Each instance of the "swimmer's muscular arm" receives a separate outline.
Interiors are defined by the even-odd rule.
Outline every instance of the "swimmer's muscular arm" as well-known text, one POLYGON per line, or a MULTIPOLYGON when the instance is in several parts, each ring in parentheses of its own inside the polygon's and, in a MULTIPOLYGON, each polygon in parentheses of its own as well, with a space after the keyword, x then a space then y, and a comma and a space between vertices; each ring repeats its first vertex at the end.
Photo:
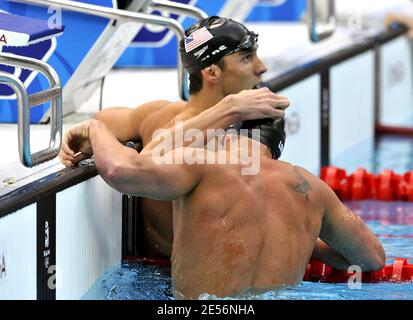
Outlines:
POLYGON ((314 257, 338 269, 345 269, 350 265, 359 265, 363 271, 372 271, 380 269, 384 266, 385 258, 384 250, 380 242, 359 217, 345 207, 332 190, 322 181, 301 168, 295 166, 294 171, 296 175, 300 176, 299 185, 295 187, 296 191, 302 193, 307 201, 311 195, 320 202, 324 208, 320 233, 317 243, 313 252, 314 257))
MULTIPOLYGON (((336 269, 343 270, 347 270, 350 264, 343 256, 333 249, 326 244, 325 242, 318 238, 316 242, 315 246, 313 250, 312 257, 336 269)), ((294 166, 294 173, 298 179, 296 184, 293 188, 295 192, 302 194, 307 203, 309 201, 309 194, 312 189, 314 184, 317 185, 318 182, 315 177, 314 177, 301 168, 294 166), (316 180, 315 182, 310 180, 316 180)))
POLYGON ((317 239, 317 241, 312 254, 312 258, 314 258, 336 269, 341 270, 348 270, 348 268, 351 264, 340 254, 329 246, 323 241, 321 239, 317 239))
POLYGON ((118 107, 110 108, 100 111, 94 115, 94 119, 104 122, 107 127, 116 137, 120 142, 124 142, 138 140, 140 136, 139 128, 147 116, 160 109, 166 106, 170 102, 161 100, 159 101, 154 101, 144 104, 133 109, 118 107))
POLYGON ((384 266, 385 260, 385 253, 382 245, 375 235, 365 224, 360 217, 344 206, 333 191, 322 181, 318 179, 317 183, 325 208, 319 237, 334 250, 352 265, 357 265, 364 271, 375 271, 380 269, 384 266))
MULTIPOLYGON (((190 129, 197 129, 203 132, 204 141, 201 139, 196 147, 202 148, 207 141, 208 135, 207 130, 225 129, 237 121, 241 121, 264 118, 272 118, 276 119, 284 117, 284 110, 289 107, 289 102, 287 98, 275 94, 267 88, 262 88, 255 90, 244 90, 237 94, 227 96, 214 106, 189 119, 185 120, 182 127, 178 131, 173 128, 168 129, 169 133, 173 137, 172 141, 180 141, 183 143, 182 147, 188 146, 195 147, 192 141, 186 141, 189 139, 184 139, 185 133, 190 129)), ((146 145, 144 150, 151 151, 160 143, 160 139, 153 139, 150 143, 146 145)))
MULTIPOLYGON (((188 122, 189 128, 195 128, 203 130, 210 129, 226 128, 235 122, 269 117, 274 118, 279 118, 283 117, 285 109, 289 107, 289 102, 287 98, 274 94, 267 87, 255 90, 246 90, 225 97, 215 105, 203 112, 201 117, 196 117, 190 122, 188 122)), ((102 121, 112 131, 119 141, 124 142, 139 138, 141 124, 145 120, 147 116, 171 103, 167 101, 153 101, 145 104, 134 109, 122 108, 112 108, 106 109, 95 114, 94 119, 102 121)))
MULTIPOLYGON (((284 97, 274 94, 267 87, 255 90, 245 90, 237 94, 229 95, 212 107, 203 112, 186 123, 184 130, 190 128, 194 128, 202 130, 221 128, 225 128, 236 121, 240 121, 270 117, 273 118, 279 118, 284 115, 284 111, 289 105, 289 101, 284 97)), ((135 140, 140 138, 140 128, 148 115, 164 107, 170 102, 164 101, 158 101, 149 103, 135 109, 113 108, 102 111, 95 115, 95 119, 99 120, 105 123, 119 141, 124 142, 131 140, 135 140)), ((83 131, 83 123, 70 128, 65 134, 62 143, 62 148, 59 155, 61 162, 67 166, 70 166, 78 162, 91 155, 91 150, 88 137, 83 131)))
MULTIPOLYGON (((169 102, 165 101, 155 101, 140 106, 134 109, 122 108, 114 108, 106 109, 97 113, 94 118, 104 123, 119 141, 124 142, 132 140, 134 141, 140 139, 139 129, 145 118, 150 114, 164 107, 169 102)), ((66 166, 71 166, 92 155, 92 149, 90 144, 88 126, 89 121, 85 121, 68 129, 63 136, 61 149, 59 153, 60 161, 66 166)))
MULTIPOLYGON (((204 166, 180 164, 162 164, 155 160, 165 160, 161 158, 154 159, 147 153, 139 154, 133 149, 123 146, 112 133, 106 127, 102 122, 96 120, 88 121, 88 133, 95 157, 95 162, 99 173, 107 183, 120 192, 131 195, 141 196, 158 200, 173 200, 185 195, 195 188, 202 178, 204 166)), ((191 152, 195 149, 190 149, 186 148, 177 150, 177 156, 179 156, 179 152, 191 152)))

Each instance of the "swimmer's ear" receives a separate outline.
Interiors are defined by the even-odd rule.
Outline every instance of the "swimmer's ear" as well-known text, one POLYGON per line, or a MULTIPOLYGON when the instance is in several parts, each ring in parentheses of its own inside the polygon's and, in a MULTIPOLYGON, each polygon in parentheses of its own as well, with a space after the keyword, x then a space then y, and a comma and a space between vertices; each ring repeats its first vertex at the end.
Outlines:
POLYGON ((221 75, 222 71, 218 66, 213 64, 213 65, 210 66, 200 71, 205 81, 209 82, 214 84, 217 83, 221 75))

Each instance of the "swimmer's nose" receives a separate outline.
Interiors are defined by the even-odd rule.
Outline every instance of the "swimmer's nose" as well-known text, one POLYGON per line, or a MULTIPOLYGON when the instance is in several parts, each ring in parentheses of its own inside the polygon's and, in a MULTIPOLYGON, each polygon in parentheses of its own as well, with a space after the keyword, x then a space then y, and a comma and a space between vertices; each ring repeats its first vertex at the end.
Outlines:
POLYGON ((267 68, 266 66, 262 61, 260 58, 256 57, 256 62, 255 71, 256 75, 260 76, 269 70, 267 68))

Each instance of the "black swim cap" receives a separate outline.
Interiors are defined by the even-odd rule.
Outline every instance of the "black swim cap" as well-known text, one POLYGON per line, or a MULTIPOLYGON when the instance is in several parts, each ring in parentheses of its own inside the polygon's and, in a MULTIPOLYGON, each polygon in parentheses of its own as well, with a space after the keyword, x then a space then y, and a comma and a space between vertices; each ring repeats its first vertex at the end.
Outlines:
POLYGON ((241 50, 244 51, 249 51, 256 48, 258 35, 248 30, 244 25, 233 20, 216 16, 213 16, 202 20, 185 31, 186 37, 180 42, 179 49, 184 67, 191 74, 199 71, 217 62, 223 57, 241 50))
POLYGON ((284 118, 276 120, 269 118, 264 119, 252 120, 245 121, 240 124, 240 129, 248 129, 248 137, 252 139, 256 140, 263 144, 267 146, 272 155, 272 159, 278 159, 281 155, 283 151, 285 145, 285 141, 286 137, 284 128, 285 124, 284 118), (252 129, 259 129, 260 131, 259 137, 254 135, 252 129))

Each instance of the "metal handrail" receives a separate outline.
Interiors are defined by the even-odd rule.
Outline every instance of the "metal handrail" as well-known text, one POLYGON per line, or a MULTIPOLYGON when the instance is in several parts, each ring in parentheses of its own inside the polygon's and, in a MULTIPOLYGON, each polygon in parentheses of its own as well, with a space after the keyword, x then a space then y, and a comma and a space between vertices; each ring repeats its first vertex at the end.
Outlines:
POLYGON ((331 36, 334 32, 336 28, 335 5, 335 0, 328 0, 328 24, 323 30, 319 30, 318 23, 318 17, 317 13, 316 0, 307 0, 308 10, 308 16, 307 20, 309 31, 310 36, 310 40, 315 43, 319 42, 331 36))
MULTIPOLYGON (((128 22, 142 22, 148 24, 164 26, 174 31, 179 41, 183 40, 185 35, 183 27, 174 19, 143 13, 111 8, 95 5, 65 0, 9 0, 9 1, 42 6, 55 6, 67 10, 116 20, 128 22)), ((179 95, 184 100, 188 100, 188 81, 179 52, 178 55, 178 77, 179 95)))
POLYGON ((51 88, 35 95, 29 96, 26 89, 21 81, 15 76, 5 73, 1 73, 0 81, 13 88, 16 93, 18 105, 18 136, 19 154, 21 163, 27 167, 31 167, 52 159, 58 155, 61 146, 62 136, 62 99, 61 94, 55 94, 61 87, 61 82, 55 70, 50 66, 42 61, 27 57, 19 56, 12 54, 0 52, 0 64, 28 69, 37 71, 43 74, 48 80, 51 88), (30 106, 39 104, 50 100, 52 104, 51 111, 51 129, 49 147, 31 155, 30 140, 30 106), (42 99, 38 98, 41 93, 42 99))
POLYGON ((200 20, 204 19, 208 17, 208 14, 202 10, 194 6, 165 0, 153 0, 151 4, 149 6, 154 9, 164 10, 172 13, 185 15, 188 16, 192 17, 198 20, 200 20))
POLYGON ((27 154, 30 154, 30 148, 29 141, 30 143, 29 127, 27 119, 30 119, 30 112, 27 92, 22 82, 16 76, 0 71, 0 83, 4 84, 12 88, 16 95, 18 104, 18 136, 19 150, 20 162, 25 163, 31 160, 27 156, 27 154))

